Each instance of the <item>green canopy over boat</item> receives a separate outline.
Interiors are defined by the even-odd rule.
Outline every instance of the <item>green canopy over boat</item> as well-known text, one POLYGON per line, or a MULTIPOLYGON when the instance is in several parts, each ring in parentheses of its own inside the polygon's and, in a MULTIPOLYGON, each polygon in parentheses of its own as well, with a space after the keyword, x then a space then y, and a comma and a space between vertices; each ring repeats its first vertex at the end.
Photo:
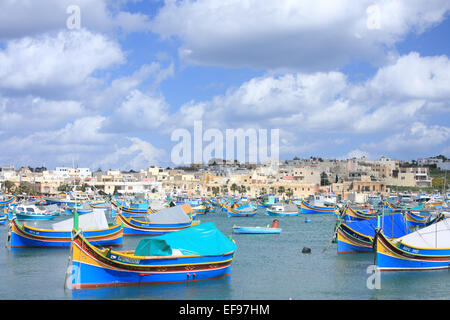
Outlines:
POLYGON ((139 243, 134 254, 136 256, 169 256, 173 254, 173 249, 175 249, 183 255, 219 255, 237 250, 234 242, 223 234, 212 222, 208 222, 170 233, 160 236, 142 239, 139 243))

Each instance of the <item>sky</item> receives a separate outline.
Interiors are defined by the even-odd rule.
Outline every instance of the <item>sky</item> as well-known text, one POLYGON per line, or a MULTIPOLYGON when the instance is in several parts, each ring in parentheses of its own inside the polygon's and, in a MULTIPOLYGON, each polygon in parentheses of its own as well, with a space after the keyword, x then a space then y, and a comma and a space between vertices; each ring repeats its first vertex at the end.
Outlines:
MULTIPOLYGON (((152 165, 175 166, 173 152, 179 142, 171 136, 180 129, 190 133, 191 148, 199 148, 195 144, 194 123, 201 120, 203 132, 213 130, 222 134, 231 129, 279 131, 279 159, 318 157, 340 159, 365 156, 371 160, 384 156, 404 160, 440 155, 450 156, 450 2, 446 0, 421 1, 417 0, 303 0, 196 0, 37 0, 0 1, 0 165, 45 167, 72 166, 107 169, 138 170, 152 165)), ((209 144, 203 136, 202 151, 209 144)))

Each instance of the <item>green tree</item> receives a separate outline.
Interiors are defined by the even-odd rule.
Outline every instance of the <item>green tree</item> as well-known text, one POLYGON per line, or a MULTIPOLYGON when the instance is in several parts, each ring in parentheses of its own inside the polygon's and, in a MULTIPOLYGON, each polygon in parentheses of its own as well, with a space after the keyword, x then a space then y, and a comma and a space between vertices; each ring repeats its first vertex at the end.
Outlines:
POLYGON ((234 195, 237 190, 238 190, 239 186, 238 188, 237 184, 233 183, 230 188, 230 189, 233 193, 234 195))
POLYGON ((283 195, 285 193, 285 189, 284 186, 279 186, 278 191, 279 194, 283 195))
POLYGON ((443 179, 440 177, 436 177, 432 179, 432 187, 441 188, 444 186, 444 179, 443 179))
POLYGON ((294 194, 291 188, 288 188, 286 192, 286 196, 289 198, 291 198, 293 195, 294 194))
POLYGON ((57 190, 61 192, 66 192, 71 191, 71 186, 70 186, 66 184, 62 184, 58 186, 57 190))
POLYGON ((263 188, 261 188, 260 193, 261 196, 266 194, 266 190, 263 186, 263 188))
POLYGON ((6 180, 4 183, 5 192, 7 193, 11 193, 11 192, 15 186, 15 185, 12 181, 6 180))

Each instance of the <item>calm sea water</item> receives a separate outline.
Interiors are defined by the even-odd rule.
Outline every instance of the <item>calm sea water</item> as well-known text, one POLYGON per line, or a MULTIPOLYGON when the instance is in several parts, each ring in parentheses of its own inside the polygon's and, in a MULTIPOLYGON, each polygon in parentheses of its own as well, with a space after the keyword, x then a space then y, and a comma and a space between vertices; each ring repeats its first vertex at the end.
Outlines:
MULTIPOLYGON (((450 271, 407 272, 383 273, 381 277, 381 289, 368 290, 366 282, 368 278, 367 267, 373 264, 374 256, 370 253, 337 255, 336 244, 332 244, 325 253, 322 253, 332 235, 335 219, 333 215, 308 215, 309 223, 305 223, 305 215, 294 217, 277 217, 283 231, 278 235, 256 235, 232 234, 232 226, 265 226, 272 223, 274 217, 266 215, 264 210, 259 209, 257 216, 245 218, 228 218, 225 213, 210 213, 196 217, 203 222, 213 222, 226 235, 232 235, 237 245, 237 251, 233 261, 230 275, 219 279, 188 283, 93 289, 72 291, 64 288, 64 280, 68 259, 69 249, 5 249, 8 225, 0 225, 0 299, 51 300, 82 299, 108 299, 221 300, 266 300, 311 299, 316 300, 329 299, 333 300, 348 299, 450 299, 450 271), (302 254, 302 247, 311 248, 311 254, 302 254)), ((123 249, 134 249, 141 237, 125 237, 123 249)))

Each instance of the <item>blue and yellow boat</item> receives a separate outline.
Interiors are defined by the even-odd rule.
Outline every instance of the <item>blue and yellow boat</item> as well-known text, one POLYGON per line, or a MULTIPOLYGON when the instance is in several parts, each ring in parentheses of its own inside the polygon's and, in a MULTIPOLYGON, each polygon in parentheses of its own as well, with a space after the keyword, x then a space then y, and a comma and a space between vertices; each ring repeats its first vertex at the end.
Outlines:
MULTIPOLYGON (((63 228, 59 230, 39 228, 29 226, 25 223, 21 226, 16 218, 11 221, 11 229, 10 248, 68 248, 71 244, 71 227, 67 229, 63 228)), ((101 246, 121 246, 123 237, 123 229, 121 224, 117 224, 110 226, 107 224, 102 228, 92 228, 80 226, 84 228, 83 232, 84 236, 88 239, 92 245, 101 246)), ((70 224, 73 225, 73 219, 70 219, 70 224)))
POLYGON ((450 225, 449 220, 445 219, 397 239, 391 240, 382 231, 377 234, 376 249, 376 263, 378 271, 405 271, 450 269, 450 225))
POLYGON ((405 217, 407 224, 410 229, 416 228, 420 228, 426 225, 428 222, 431 216, 431 212, 427 211, 407 210, 405 212, 405 217))
POLYGON ((356 209, 349 207, 348 206, 345 210, 343 215, 341 215, 341 218, 348 222, 357 221, 362 221, 375 218, 377 217, 377 212, 374 210, 369 209, 361 210, 356 209))
POLYGON ((9 196, 7 199, 1 200, 0 201, 0 208, 8 207, 9 206, 15 203, 17 199, 15 195, 11 195, 13 196, 9 196))
POLYGON ((205 223, 165 235, 142 239, 134 250, 128 251, 116 251, 108 249, 100 249, 94 246, 80 233, 74 228, 72 244, 72 265, 71 288, 75 290, 79 289, 112 286, 139 285, 158 283, 185 282, 210 279, 220 277, 230 273, 231 265, 236 249, 235 243, 219 231, 213 223, 205 223))
POLYGON ((335 210, 335 206, 318 206, 310 204, 307 200, 303 200, 301 204, 301 211, 299 211, 303 214, 315 214, 322 213, 326 214, 328 213, 333 214, 335 210))
POLYGON ((145 215, 153 212, 149 205, 146 203, 139 203, 128 205, 122 204, 115 202, 110 202, 112 203, 112 207, 114 207, 117 212, 121 212, 123 216, 128 217, 137 217, 145 215))
POLYGON ((364 252, 370 252, 374 251, 374 241, 377 225, 382 226, 385 233, 390 239, 394 238, 398 238, 410 232, 401 213, 381 217, 378 222, 378 218, 374 218, 355 222, 345 223, 340 223, 337 228, 337 253, 364 252))
POLYGON ((231 206, 226 206, 228 217, 250 217, 256 215, 257 211, 256 207, 250 204, 240 205, 234 204, 231 206))
POLYGON ((137 219, 132 217, 125 217, 124 215, 120 214, 116 217, 117 223, 123 225, 123 232, 125 236, 144 235, 160 235, 184 229, 199 224, 199 222, 194 222, 191 216, 194 213, 192 209, 188 204, 185 204, 180 206, 176 206, 164 209, 155 213, 146 215, 144 220, 137 219))

